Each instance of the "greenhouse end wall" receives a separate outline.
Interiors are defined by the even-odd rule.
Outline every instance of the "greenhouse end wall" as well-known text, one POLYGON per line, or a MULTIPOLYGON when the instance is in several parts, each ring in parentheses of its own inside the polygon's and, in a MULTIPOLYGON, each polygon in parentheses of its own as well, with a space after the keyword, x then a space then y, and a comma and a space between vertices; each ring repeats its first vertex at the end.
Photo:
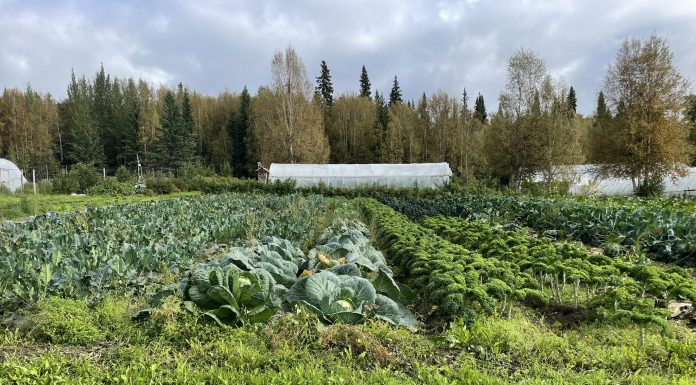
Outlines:
POLYGON ((7 189, 13 192, 21 190, 23 184, 27 181, 22 174, 21 170, 12 162, 6 159, 0 159, 0 189, 7 189))
POLYGON ((351 188, 376 185, 380 186, 401 188, 410 187, 437 188, 448 183, 452 175, 451 169, 447 163, 395 164, 283 164, 273 163, 269 169, 269 181, 276 181, 295 180, 299 187, 309 187, 323 184, 329 187, 346 188, 351 188))

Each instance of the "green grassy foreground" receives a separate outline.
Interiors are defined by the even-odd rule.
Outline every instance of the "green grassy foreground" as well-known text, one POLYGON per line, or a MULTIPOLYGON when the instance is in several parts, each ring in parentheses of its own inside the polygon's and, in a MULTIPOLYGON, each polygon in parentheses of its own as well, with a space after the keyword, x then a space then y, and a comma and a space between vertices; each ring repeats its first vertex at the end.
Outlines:
POLYGON ((201 193, 195 192, 183 192, 164 195, 142 195, 120 196, 78 196, 66 195, 0 194, 0 220, 15 220, 24 218, 28 216, 42 214, 48 211, 56 211, 56 212, 77 210, 89 207, 98 207, 103 206, 174 198, 186 196, 198 195, 201 193))
POLYGON ((516 309, 511 316, 483 318, 470 327, 455 322, 440 332, 426 331, 414 333, 376 321, 354 326, 344 325, 325 326, 304 311, 276 315, 268 324, 241 328, 224 328, 197 320, 182 310, 177 300, 171 299, 147 321, 140 323, 130 320, 138 305, 129 296, 109 297, 93 308, 80 300, 46 299, 26 314, 22 331, 0 331, 0 384, 51 384, 64 383, 97 384, 497 384, 696 384, 696 332, 676 324, 665 332, 633 326, 584 325, 573 329, 564 329, 544 321, 522 309, 516 309))

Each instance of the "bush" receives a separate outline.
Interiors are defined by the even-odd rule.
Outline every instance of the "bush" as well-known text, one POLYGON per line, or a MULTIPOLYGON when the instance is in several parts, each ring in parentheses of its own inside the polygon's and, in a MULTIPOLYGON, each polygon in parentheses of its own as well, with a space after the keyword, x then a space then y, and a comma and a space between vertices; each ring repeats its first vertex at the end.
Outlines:
POLYGON ((82 163, 78 163, 66 174, 54 178, 52 188, 53 193, 61 193, 65 194, 76 193, 86 193, 88 189, 99 183, 100 176, 92 166, 82 163))
POLYGON ((99 182, 100 178, 99 174, 96 171, 91 165, 84 164, 82 163, 78 163, 72 168, 68 174, 77 180, 78 184, 78 188, 80 193, 84 193, 91 187, 95 185, 99 182))
POLYGON ((132 180, 133 179, 133 175, 129 169, 126 166, 120 165, 116 171, 115 176, 117 181, 120 182, 128 182, 132 180))
POLYGON ((151 177, 146 180, 146 189, 156 194, 161 195, 168 194, 179 191, 173 182, 173 178, 167 177, 151 177))
POLYGON ((79 185, 77 180, 73 178, 68 174, 62 174, 52 179, 52 193, 57 194, 68 194, 76 192, 79 190, 79 185))
POLYGON ((189 177, 172 178, 172 182, 178 191, 200 191, 201 187, 204 183, 206 177, 200 176, 191 176, 189 177))
POLYGON ((635 190, 635 195, 642 197, 659 197, 663 195, 665 190, 665 186, 661 177, 657 175, 651 175, 645 178, 642 182, 638 184, 635 190))
POLYGON ((136 192, 133 182, 120 182, 116 179, 112 178, 108 178, 105 180, 100 182, 88 190, 89 195, 121 196, 127 196, 134 195, 136 192))

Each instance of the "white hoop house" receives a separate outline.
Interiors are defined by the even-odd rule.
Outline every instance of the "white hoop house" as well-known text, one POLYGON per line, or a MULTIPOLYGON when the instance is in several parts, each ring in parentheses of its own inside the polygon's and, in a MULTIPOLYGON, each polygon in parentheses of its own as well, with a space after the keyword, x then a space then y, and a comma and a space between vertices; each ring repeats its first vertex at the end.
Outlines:
POLYGON ((19 191, 23 185, 26 181, 21 172, 19 168, 12 162, 6 159, 0 158, 0 189, 8 189, 13 192, 19 191))
MULTIPOLYGON (((596 175, 596 165, 586 164, 585 165, 565 166, 559 167, 555 170, 557 174, 570 180, 569 193, 579 195, 595 194, 611 196, 630 196, 634 194, 632 181, 628 178, 603 178, 596 175)), ((687 168, 687 175, 673 180, 669 177, 664 177, 663 182, 665 187, 664 196, 696 195, 696 167, 687 168)), ((543 180, 542 175, 538 173, 533 180, 540 182, 543 180)))
POLYGON ((449 181, 453 173, 447 163, 393 164, 286 164, 272 163, 269 169, 269 181, 276 181, 295 180, 299 187, 314 186, 322 184, 332 187, 343 187, 347 188, 374 185, 390 187, 419 187, 432 188, 441 187, 449 181))

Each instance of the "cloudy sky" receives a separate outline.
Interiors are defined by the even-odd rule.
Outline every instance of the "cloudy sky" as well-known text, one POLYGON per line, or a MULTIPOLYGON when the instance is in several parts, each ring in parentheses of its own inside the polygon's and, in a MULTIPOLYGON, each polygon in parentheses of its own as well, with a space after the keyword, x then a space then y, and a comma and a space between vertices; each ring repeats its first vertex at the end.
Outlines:
POLYGON ((483 93, 489 109, 496 109, 498 95, 504 86, 506 61, 515 50, 522 48, 533 50, 545 60, 551 73, 577 88, 580 113, 591 113, 607 67, 613 60, 622 41, 630 37, 645 38, 654 32, 670 40, 677 66, 688 79, 696 80, 696 0, 548 0, 494 0, 436 1, 431 0, 331 1, 324 0, 272 1, 173 0, 169 1, 122 0, 118 1, 0 0, 0 87, 24 87, 30 82, 35 89, 63 98, 71 69, 91 77, 102 61, 107 72, 120 77, 139 77, 154 83, 175 84, 181 82, 202 93, 215 95, 224 90, 239 91, 246 84, 252 91, 269 82, 271 56, 290 45, 299 53, 312 79, 317 76, 320 60, 327 60, 337 93, 357 92, 360 67, 365 64, 374 88, 388 93, 394 75, 398 76, 405 98, 416 99, 422 92, 431 93, 440 89, 457 96, 465 87, 470 94, 483 93))

